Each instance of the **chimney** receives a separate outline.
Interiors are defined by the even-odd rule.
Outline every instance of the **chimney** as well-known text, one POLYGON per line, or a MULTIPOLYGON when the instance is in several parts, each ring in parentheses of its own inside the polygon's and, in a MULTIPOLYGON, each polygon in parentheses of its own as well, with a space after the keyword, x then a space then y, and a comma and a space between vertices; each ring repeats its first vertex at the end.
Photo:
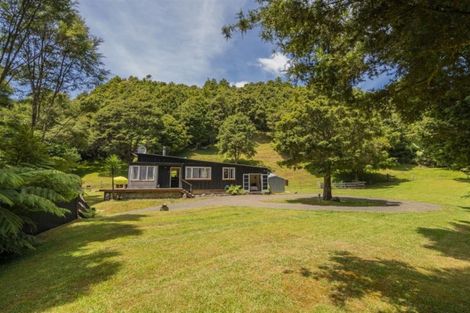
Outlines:
POLYGON ((166 146, 163 146, 162 153, 163 156, 166 156, 167 152, 166 146))

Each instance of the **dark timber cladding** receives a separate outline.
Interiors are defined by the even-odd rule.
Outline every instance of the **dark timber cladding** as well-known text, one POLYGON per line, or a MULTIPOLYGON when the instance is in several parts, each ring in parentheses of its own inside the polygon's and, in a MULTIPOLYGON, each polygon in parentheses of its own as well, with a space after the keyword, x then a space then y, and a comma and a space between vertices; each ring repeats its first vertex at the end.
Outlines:
POLYGON ((190 159, 179 157, 148 154, 141 154, 137 153, 137 161, 129 165, 151 165, 158 166, 156 188, 170 188, 171 182, 171 170, 180 169, 179 178, 189 182, 194 190, 221 190, 230 185, 243 185, 244 174, 269 174, 269 170, 264 167, 246 165, 229 163, 214 162, 190 159), (210 178, 195 178, 187 177, 187 167, 210 167, 210 178), (233 175, 233 169, 229 178, 223 176, 224 168, 235 168, 234 178, 233 175))

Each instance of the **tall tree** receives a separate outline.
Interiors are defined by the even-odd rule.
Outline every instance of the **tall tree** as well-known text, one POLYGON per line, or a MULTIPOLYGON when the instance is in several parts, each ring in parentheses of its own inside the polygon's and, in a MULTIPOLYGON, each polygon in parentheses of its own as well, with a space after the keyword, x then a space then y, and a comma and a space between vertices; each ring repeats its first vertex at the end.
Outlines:
POLYGON ((106 74, 102 67, 101 56, 97 50, 100 43, 99 39, 90 35, 86 26, 70 2, 62 5, 46 6, 40 17, 36 18, 29 35, 20 51, 21 58, 25 60, 25 65, 18 70, 17 78, 21 84, 29 90, 31 97, 32 110, 31 123, 32 129, 36 128, 42 113, 45 120, 42 126, 43 139, 47 129, 49 115, 55 104, 60 93, 72 91, 93 86, 103 80, 106 74))
POLYGON ((253 157, 256 154, 254 137, 256 129, 255 127, 248 117, 240 113, 238 113, 227 118, 220 128, 217 138, 217 143, 216 145, 220 153, 233 160, 237 163, 240 159, 242 155, 244 155, 249 158, 253 157))
POLYGON ((300 98, 288 104, 288 111, 277 124, 274 140, 276 150, 285 156, 284 164, 291 167, 304 167, 315 174, 323 176, 323 200, 332 200, 332 192, 331 185, 332 175, 338 171, 356 169, 369 165, 374 167, 378 165, 378 157, 387 158, 386 145, 377 144, 377 139, 379 135, 377 128, 370 116, 361 110, 348 107, 341 103, 324 97, 318 97, 312 100, 305 98, 300 98))
POLYGON ((19 57, 19 53, 28 37, 31 33, 32 25, 34 21, 40 12, 49 1, 45 0, 4 0, 0 6, 0 33, 2 34, 0 37, 0 86, 4 86, 12 77, 18 68, 24 65, 24 61, 19 57))

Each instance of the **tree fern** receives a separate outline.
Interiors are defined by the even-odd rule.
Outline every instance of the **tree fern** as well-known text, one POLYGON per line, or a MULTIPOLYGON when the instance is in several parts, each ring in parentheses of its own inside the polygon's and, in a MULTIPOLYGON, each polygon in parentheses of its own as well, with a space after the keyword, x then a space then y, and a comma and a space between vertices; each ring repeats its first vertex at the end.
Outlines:
POLYGON ((20 167, 7 167, 0 170, 0 255, 22 252, 26 248, 31 248, 33 237, 24 233, 23 229, 26 224, 33 224, 30 215, 34 212, 45 212, 59 216, 64 216, 68 210, 59 207, 57 203, 68 201, 76 197, 80 190, 80 180, 77 176, 50 169, 39 169, 20 167))

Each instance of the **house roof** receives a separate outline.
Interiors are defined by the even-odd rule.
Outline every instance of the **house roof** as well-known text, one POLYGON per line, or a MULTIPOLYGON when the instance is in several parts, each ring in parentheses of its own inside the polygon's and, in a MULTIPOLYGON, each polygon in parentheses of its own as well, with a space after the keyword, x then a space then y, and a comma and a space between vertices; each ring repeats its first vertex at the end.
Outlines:
POLYGON ((158 163, 171 163, 175 164, 176 163, 181 164, 185 163, 189 161, 193 161, 198 163, 215 164, 227 165, 247 167, 252 167, 264 169, 268 169, 267 167, 263 166, 251 165, 235 163, 221 162, 209 161, 205 160, 191 159, 184 157, 172 156, 156 154, 142 153, 135 153, 133 154, 137 156, 139 161, 134 163, 152 163, 148 161, 140 161, 141 159, 140 155, 141 156, 147 156, 161 158, 167 160, 162 162, 158 161, 158 163))

